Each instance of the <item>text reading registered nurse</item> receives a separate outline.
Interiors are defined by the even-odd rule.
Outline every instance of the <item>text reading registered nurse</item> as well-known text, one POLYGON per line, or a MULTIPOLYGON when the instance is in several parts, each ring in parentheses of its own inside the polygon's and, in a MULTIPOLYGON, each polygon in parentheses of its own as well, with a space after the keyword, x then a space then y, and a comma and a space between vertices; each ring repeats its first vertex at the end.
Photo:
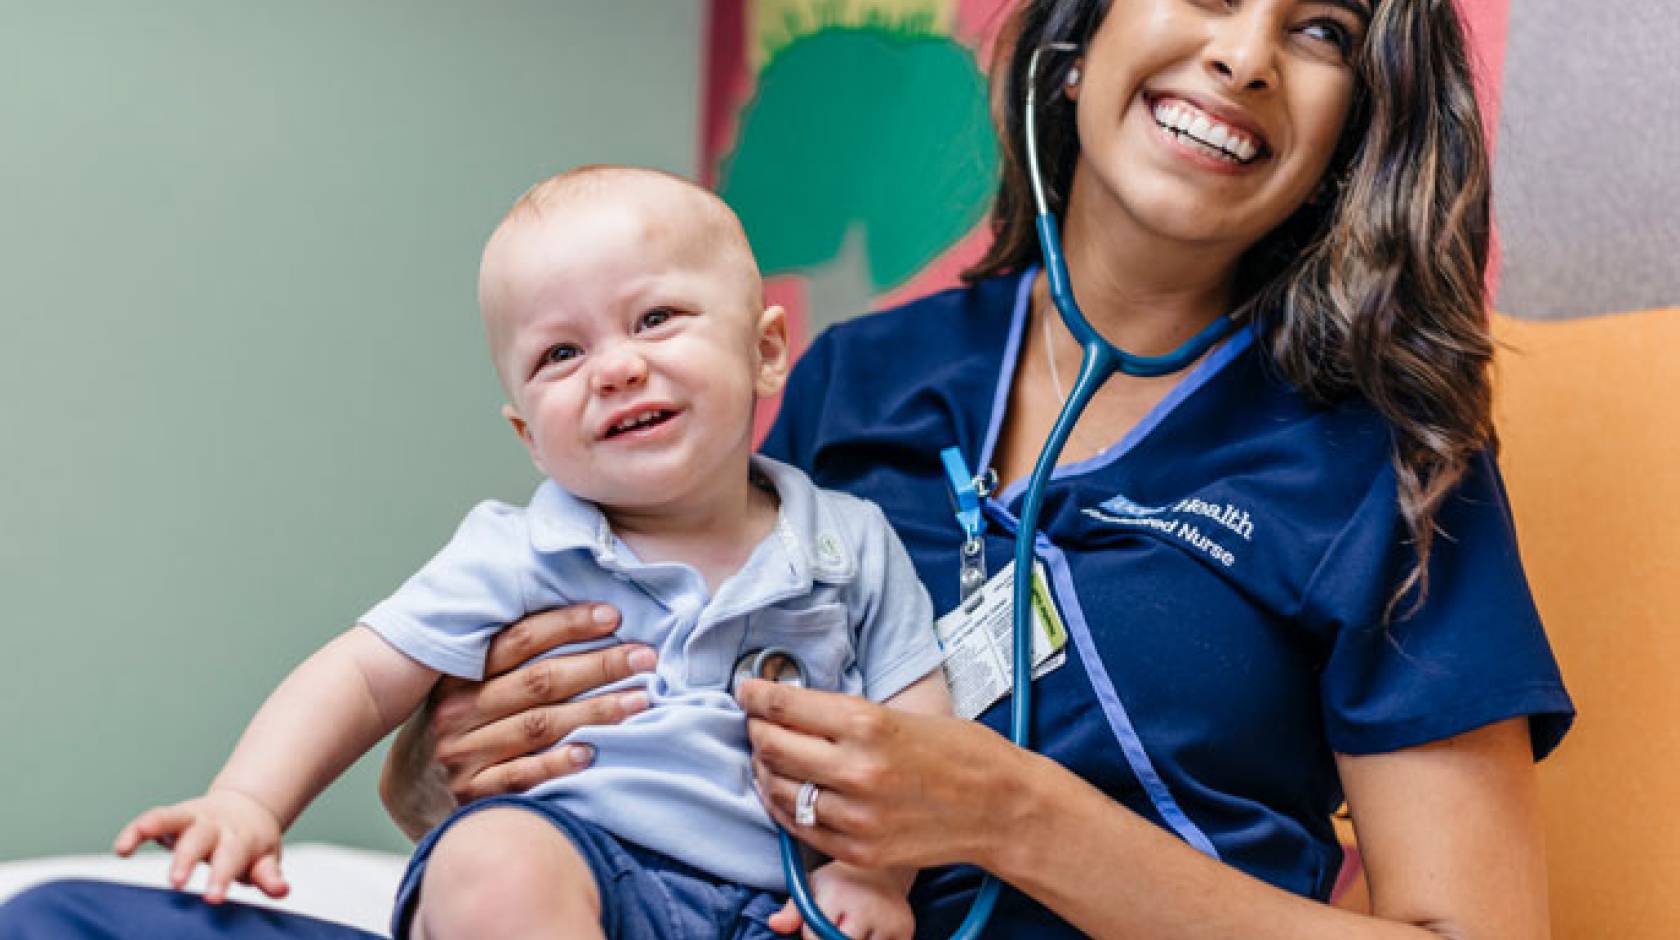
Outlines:
MULTIPOLYGON (((987 868, 1009 884, 986 936, 1004 938, 1547 937, 1546 885, 1533 763, 1559 743, 1573 713, 1527 588, 1493 454, 1483 273, 1488 251, 1488 166, 1458 17, 1447 0, 1049 0, 1022 5, 996 50, 1003 174, 992 221, 997 241, 963 288, 840 325, 819 338, 797 366, 766 450, 831 486, 878 501, 906 544, 940 614, 957 607, 962 539, 938 452, 957 446, 970 467, 995 470, 1000 485, 984 499, 986 566, 993 577, 1008 562, 1021 481, 1040 450, 1080 356, 1045 296, 1022 157, 1021 84, 1033 49, 1071 42, 1043 68, 1039 146, 1075 289, 1087 317, 1106 338, 1141 355, 1168 351, 1222 314, 1242 327, 1183 375, 1109 380, 1075 429, 1046 496, 1038 557, 1068 643, 1037 683, 1032 753, 1006 742, 1007 700, 971 720, 894 713, 865 701, 759 682, 743 687, 760 783, 776 819, 824 853, 859 864, 928 867, 913 895, 919 937, 948 935, 987 868), (1359 834, 1375 912, 1357 914, 1325 905, 1342 857, 1329 818, 1344 796, 1359 834), (796 794, 816 785, 815 825, 795 825, 796 794)), ((586 605, 528 619, 491 653, 493 680, 444 689, 429 725, 406 733, 384 781, 388 803, 410 832, 423 831, 451 801, 432 780, 444 775, 458 800, 513 789, 557 773, 589 773, 581 754, 544 748, 578 726, 618 720, 633 701, 572 696, 648 664, 626 647, 514 667, 545 647, 611 632, 615 615, 586 605)), ((160 893, 126 901, 128 924, 173 924, 160 893)), ((116 889, 54 887, 48 900, 91 908, 116 889)), ((251 935, 232 920, 191 926, 201 936, 251 935)), ((305 936, 295 921, 268 920, 269 936, 305 936)))

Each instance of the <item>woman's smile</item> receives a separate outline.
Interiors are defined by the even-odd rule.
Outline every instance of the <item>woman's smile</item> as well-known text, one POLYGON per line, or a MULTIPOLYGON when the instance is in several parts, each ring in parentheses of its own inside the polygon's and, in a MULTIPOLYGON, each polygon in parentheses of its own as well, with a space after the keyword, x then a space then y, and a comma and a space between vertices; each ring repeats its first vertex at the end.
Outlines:
POLYGON ((1141 231, 1168 241, 1227 242, 1234 257, 1298 210, 1326 171, 1348 112, 1355 77, 1345 61, 1327 52, 1325 9, 1301 0, 1257 0, 1234 6, 1192 4, 1177 0, 1128 0, 1116 3, 1079 56, 1080 79, 1065 92, 1075 102, 1079 147, 1071 201, 1094 200, 1095 206, 1070 205, 1070 215, 1135 221, 1141 231))
POLYGON ((1222 166, 1240 168, 1249 166, 1271 154, 1264 135, 1241 117, 1207 101, 1177 94, 1144 92, 1143 100, 1154 123, 1174 142, 1180 144, 1191 153, 1217 159, 1222 166))

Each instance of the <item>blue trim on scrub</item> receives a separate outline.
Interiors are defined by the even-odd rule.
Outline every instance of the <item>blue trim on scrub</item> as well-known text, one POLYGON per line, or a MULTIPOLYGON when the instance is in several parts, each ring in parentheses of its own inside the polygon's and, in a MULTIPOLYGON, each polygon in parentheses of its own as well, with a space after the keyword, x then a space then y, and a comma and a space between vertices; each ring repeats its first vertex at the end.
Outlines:
POLYGON ((1075 643, 1102 708, 1132 770, 1165 823, 1187 843, 1212 858, 1220 859, 1219 852, 1210 839, 1183 811, 1155 769, 1104 666, 1075 591, 1069 567, 1063 553, 1040 536, 1038 548, 1047 565, 1056 594, 1068 601, 1060 604, 1064 621, 1075 643))
POLYGON ((1022 344, 1027 311, 1030 307, 1031 289, 1040 268, 1035 265, 1027 268, 1020 276, 1006 344, 1003 354, 991 409, 991 416, 978 459, 974 465, 979 473, 985 473, 991 459, 1001 427, 1002 418, 1006 411, 1008 396, 1013 385, 1012 379, 1022 344))
MULTIPOLYGON (((1105 716, 1129 766, 1165 824, 1188 844, 1214 859, 1221 857, 1211 840, 1181 808, 1153 764, 1104 665, 1079 601, 1066 557, 1042 532, 1035 534, 1035 555, 1046 564, 1051 576, 1051 588, 1105 716)), ((1086 460, 1055 468, 1051 481, 1100 470, 1128 453, 1183 402, 1253 344, 1253 324, 1246 324, 1201 361, 1115 445, 1086 460)), ((1012 386, 1030 305, 1031 288, 1039 269, 1035 265, 1022 272, 983 448, 976 465, 981 468, 990 466, 1012 386)), ((1012 535, 1018 530, 1018 520, 1005 506, 1020 496, 1028 480, 1023 477, 984 501, 991 513, 1012 535)))

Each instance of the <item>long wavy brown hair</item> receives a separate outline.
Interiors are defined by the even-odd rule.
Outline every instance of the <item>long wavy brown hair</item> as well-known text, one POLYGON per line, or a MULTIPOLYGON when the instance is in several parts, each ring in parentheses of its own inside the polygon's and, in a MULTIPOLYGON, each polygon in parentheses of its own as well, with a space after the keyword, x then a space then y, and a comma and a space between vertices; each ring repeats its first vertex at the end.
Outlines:
MULTIPOLYGON (((1427 593, 1427 570, 1439 508, 1480 450, 1497 448, 1488 371, 1492 353, 1483 276, 1489 253, 1489 164, 1461 23, 1452 0, 1377 0, 1365 41, 1353 58, 1358 77, 1354 103, 1320 195, 1310 200, 1245 254, 1237 274, 1238 313, 1255 321, 1258 339, 1281 374, 1311 400, 1327 403, 1360 395, 1391 424, 1399 504, 1417 560, 1393 593, 1385 620, 1408 595, 1414 611, 1427 593)), ((1023 105, 1029 56, 1045 42, 1070 42, 1084 48, 1107 12, 1110 0, 1029 0, 1012 15, 999 37, 992 78, 1003 170, 991 214, 994 241, 989 251, 964 277, 971 280, 1023 269, 1039 259, 1031 191, 1025 166, 1023 105)), ((1079 149, 1072 103, 1059 92, 1073 57, 1056 56, 1040 72, 1039 156, 1053 212, 1063 215, 1079 149)))

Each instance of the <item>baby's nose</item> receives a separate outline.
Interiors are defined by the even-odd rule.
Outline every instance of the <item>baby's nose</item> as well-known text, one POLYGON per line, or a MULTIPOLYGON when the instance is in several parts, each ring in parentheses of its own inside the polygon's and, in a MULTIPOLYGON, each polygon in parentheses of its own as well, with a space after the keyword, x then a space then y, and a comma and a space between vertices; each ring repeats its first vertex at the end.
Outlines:
POLYGON ((645 358, 629 344, 617 344, 597 353, 593 378, 595 389, 601 392, 612 391, 641 384, 647 376, 647 363, 645 358))

